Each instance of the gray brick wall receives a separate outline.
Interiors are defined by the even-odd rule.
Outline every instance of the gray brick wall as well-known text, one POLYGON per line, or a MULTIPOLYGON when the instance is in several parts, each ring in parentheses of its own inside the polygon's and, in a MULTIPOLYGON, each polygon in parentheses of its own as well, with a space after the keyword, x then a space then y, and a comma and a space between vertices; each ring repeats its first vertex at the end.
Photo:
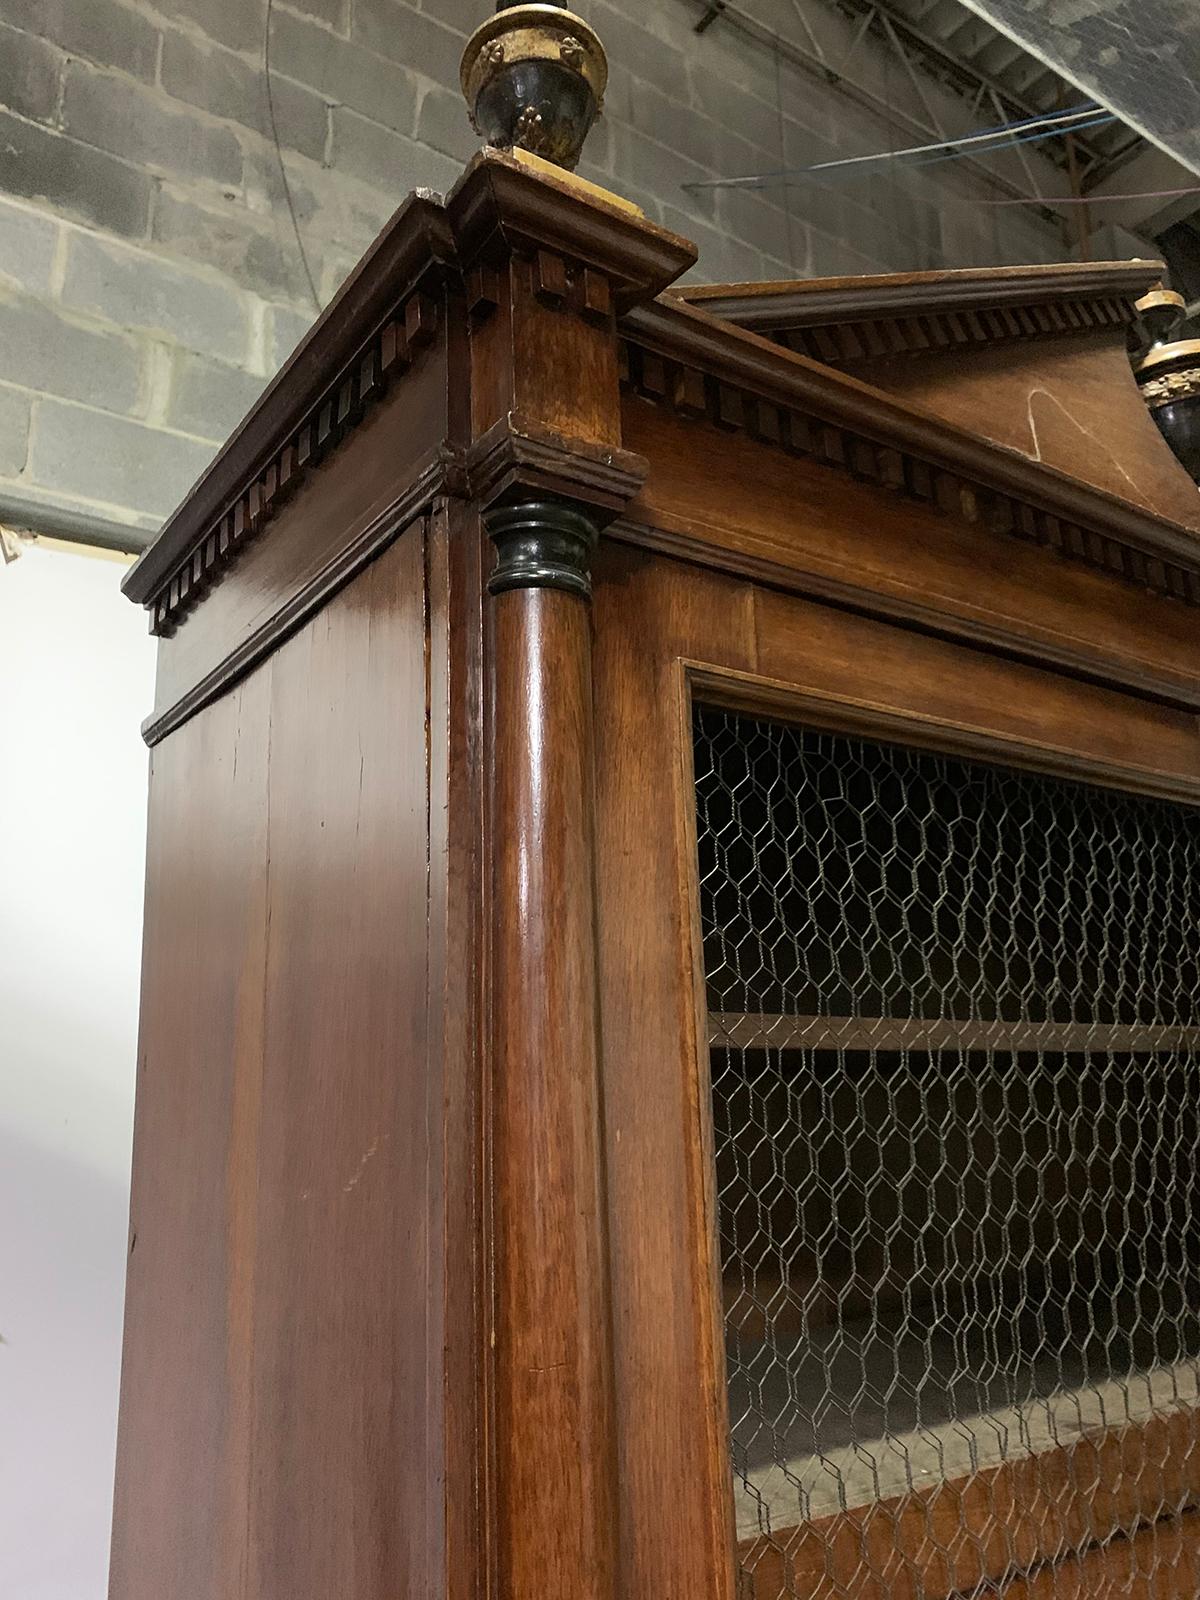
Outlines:
MULTIPOLYGON (((288 213, 262 73, 266 0, 0 0, 0 490, 153 527, 178 499, 308 325, 315 310, 288 213)), ((698 36, 690 0, 580 0, 579 8, 603 34, 614 67, 605 118, 590 140, 583 175, 624 193, 701 247, 700 278, 761 278, 1053 259, 1065 252, 1058 229, 1017 208, 987 206, 997 191, 954 162, 907 170, 898 163, 748 190, 685 190, 684 183, 799 166, 910 142, 874 113, 720 21, 698 36)), ((493 6, 481 0, 276 0, 271 35, 274 110, 288 181, 317 294, 324 304, 406 191, 417 185, 446 189, 475 145, 456 84, 464 37, 493 6)), ((799 32, 795 0, 742 0, 758 22, 787 38, 815 37, 831 64, 845 61, 851 25, 824 0, 797 0, 812 33, 799 32)), ((855 47, 854 70, 899 110, 921 110, 902 66, 866 38, 855 47)), ((968 127, 967 107, 930 83, 923 92, 958 131, 968 127)), ((1042 166, 1050 190, 1062 181, 1042 166)))

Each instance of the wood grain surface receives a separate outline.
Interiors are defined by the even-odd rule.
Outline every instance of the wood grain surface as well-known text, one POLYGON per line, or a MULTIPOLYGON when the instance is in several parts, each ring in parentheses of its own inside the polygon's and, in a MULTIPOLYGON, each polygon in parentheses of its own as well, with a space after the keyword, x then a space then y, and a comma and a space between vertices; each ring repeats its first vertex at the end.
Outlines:
POLYGON ((889 495, 822 466, 814 458, 799 458, 703 420, 687 420, 627 396, 623 405, 624 441, 651 463, 645 487, 627 512, 631 538, 765 582, 952 634, 1083 674, 1200 705, 1195 652, 1196 624, 1193 609, 1008 536, 999 536, 901 495, 889 495))
POLYGON ((424 541, 420 522, 245 682, 168 740, 155 754, 130 1270, 112 1585, 113 1600, 314 1600, 350 1590, 364 1596, 441 1593, 442 1541, 432 1503, 442 1426, 441 1351, 430 1348, 426 1306, 443 1276, 441 1241, 430 1236, 430 1138, 441 1108, 430 1104, 426 1061, 427 790, 424 541))
POLYGON ((491 613, 492 707, 490 1081, 494 1197, 496 1504, 500 1594, 522 1600, 606 1600, 613 1592, 616 1533, 611 1330, 601 1127, 593 874, 592 703, 588 606, 580 597, 552 589, 525 588, 497 595, 491 613))

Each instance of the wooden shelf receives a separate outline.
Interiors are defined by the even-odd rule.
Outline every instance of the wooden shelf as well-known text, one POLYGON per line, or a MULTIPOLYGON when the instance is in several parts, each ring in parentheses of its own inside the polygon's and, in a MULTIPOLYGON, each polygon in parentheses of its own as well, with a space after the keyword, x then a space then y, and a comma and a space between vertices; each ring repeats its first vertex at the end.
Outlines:
POLYGON ((1173 1600, 1196 1595, 1200 1564, 1200 1414, 1190 1408, 1083 1437, 1073 1443, 892 1498, 739 1542, 738 1565, 752 1575, 755 1600, 781 1600, 798 1594, 825 1600, 852 1594, 856 1600, 892 1600, 918 1592, 928 1600, 950 1600, 986 1585, 988 1594, 1070 1600, 1118 1592, 1145 1600, 1173 1600))
POLYGON ((913 1018, 860 1018, 772 1013, 709 1012, 710 1045, 741 1048, 925 1051, 960 1050, 1007 1052, 1097 1052, 1110 1053, 1200 1050, 1200 1028, 1167 1024, 1138 1025, 1076 1022, 995 1021, 913 1018))

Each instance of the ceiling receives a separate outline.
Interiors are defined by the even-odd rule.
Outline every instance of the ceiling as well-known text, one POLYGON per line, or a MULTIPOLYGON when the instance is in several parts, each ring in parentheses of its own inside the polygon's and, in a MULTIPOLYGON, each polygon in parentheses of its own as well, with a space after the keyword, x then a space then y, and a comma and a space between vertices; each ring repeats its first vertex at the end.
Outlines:
MULTIPOLYGON (((968 98, 980 97, 993 107, 998 98, 1009 120, 1017 121, 1074 107, 1085 97, 1078 88, 958 0, 832 0, 847 15, 867 19, 868 28, 895 49, 900 48, 937 80, 968 98)), ((1068 172, 1074 160, 1080 192, 1085 193, 1145 149, 1145 141, 1127 125, 1119 121, 1062 138, 1045 140, 1043 153, 1068 172)))
MULTIPOLYGON (((1200 60, 1200 6, 1193 0, 1089 0, 1071 5, 1059 0, 827 0, 956 93, 1004 112, 1013 120, 1050 114, 1090 97, 1117 115, 1113 122, 1041 142, 1042 153, 1066 173, 1071 193, 1098 198, 1196 185, 1197 152, 1200 148, 1200 98, 1195 67, 1200 60), (1054 70, 1043 57, 1071 62, 1071 77, 1054 70), (1154 133, 1153 143, 1138 130, 1139 125, 1154 133)), ((1167 263, 1170 278, 1197 314, 1200 306, 1200 197, 1165 193, 1121 205, 1109 199, 1090 208, 1091 225, 1112 221, 1152 242, 1167 263)))
MULTIPOLYGON (((1107 123, 1039 137, 1038 153, 1064 174, 1059 194, 1093 201, 1083 210, 1046 201, 1044 214, 1078 218, 1079 251, 1110 257, 1156 252, 1167 261, 1170 278, 1200 315, 1200 192, 1200 117, 1200 0, 795 0, 775 13, 792 19, 774 31, 753 16, 753 0, 688 0, 698 10, 697 33, 722 18, 895 121, 896 109, 859 82, 845 60, 829 55, 814 28, 819 12, 842 17, 857 39, 868 33, 899 58, 925 111, 907 118, 907 132, 953 145, 965 126, 996 128, 1090 104, 1113 114, 1107 123), (933 79, 963 103, 965 124, 950 129, 921 85, 933 79), (1055 70, 1043 57, 1060 60, 1064 70, 1055 70)), ((1040 201, 1046 190, 1032 170, 1018 139, 1010 147, 1021 160, 1025 179, 989 170, 984 176, 1015 194, 1040 201)), ((973 150, 958 151, 973 166, 973 150)))

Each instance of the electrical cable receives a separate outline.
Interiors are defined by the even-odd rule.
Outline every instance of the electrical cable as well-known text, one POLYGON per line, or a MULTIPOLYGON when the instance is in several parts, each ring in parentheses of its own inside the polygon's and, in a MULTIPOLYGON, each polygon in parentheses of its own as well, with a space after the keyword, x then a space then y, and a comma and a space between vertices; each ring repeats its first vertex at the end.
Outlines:
POLYGON ((897 159, 949 150, 960 151, 995 140, 998 135, 1036 127, 1046 129, 1051 133, 1058 131, 1070 131, 1085 118, 1094 118, 1098 108, 1092 103, 1072 111, 1000 125, 958 138, 949 138, 896 151, 878 152, 817 163, 809 167, 783 170, 734 178, 689 181, 680 186, 688 192, 716 188, 752 187, 768 182, 887 159, 897 159))
POLYGON ((1009 206, 1030 205, 1045 206, 1082 205, 1089 206, 1130 201, 1154 199, 1165 199, 1200 194, 1200 185, 1186 187, 1124 193, 1057 196, 1043 196, 1027 198, 985 199, 975 200, 970 203, 989 206, 1009 206))
MULTIPOLYGON (((1024 144, 1062 136, 1061 129, 1049 129, 1016 137, 997 138, 993 143, 974 150, 976 156, 999 152, 1024 144)), ((1112 124, 1118 120, 1113 114, 1104 113, 1089 120, 1073 125, 1069 131, 1073 133, 1096 127, 1112 124)), ((949 150, 909 164, 915 169, 959 158, 956 150, 949 150)))
POLYGON ((267 0, 264 31, 263 63, 269 121, 285 197, 299 254, 312 299, 318 316, 323 309, 317 291, 303 240, 284 159, 277 125, 273 91, 270 53, 271 33, 274 0, 267 0))

